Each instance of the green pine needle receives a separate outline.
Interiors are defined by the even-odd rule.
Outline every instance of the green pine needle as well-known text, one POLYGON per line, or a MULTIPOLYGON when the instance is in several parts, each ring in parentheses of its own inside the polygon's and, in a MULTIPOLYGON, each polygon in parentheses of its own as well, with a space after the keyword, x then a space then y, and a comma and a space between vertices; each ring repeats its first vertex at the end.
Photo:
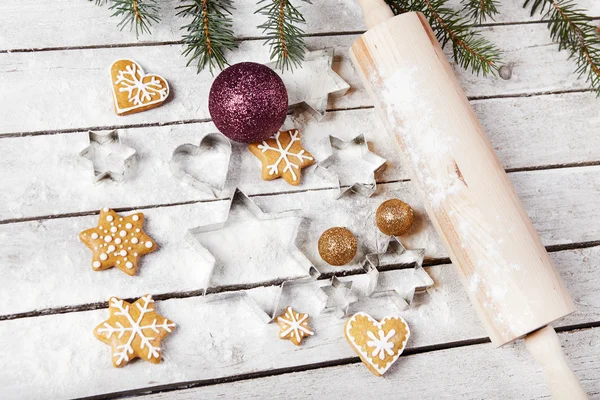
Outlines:
MULTIPOLYGON (((264 4, 254 13, 259 13, 267 16, 267 21, 259 26, 267 36, 265 44, 269 44, 271 52, 270 59, 272 60, 276 59, 276 68, 283 70, 292 69, 295 67, 299 67, 304 59, 306 49, 306 45, 303 37, 304 31, 297 25, 304 24, 305 20, 299 9, 293 6, 290 0, 259 0, 258 5, 264 4)), ((301 0, 309 4, 310 0, 301 0)))
POLYGON ((233 24, 231 12, 234 8, 232 0, 182 0, 183 5, 176 7, 179 16, 192 17, 192 22, 182 27, 187 32, 183 35, 184 47, 183 55, 188 57, 187 65, 196 63, 198 73, 207 67, 212 75, 216 67, 223 70, 228 64, 225 54, 228 50, 236 49, 237 45, 232 28, 233 24))
POLYGON ((475 74, 485 76, 489 74, 495 75, 499 69, 500 51, 496 46, 472 29, 472 23, 456 11, 446 6, 447 0, 385 0, 396 14, 407 12, 422 12, 428 20, 443 48, 450 41, 453 49, 453 57, 457 64, 466 69, 470 69, 475 74))
POLYGON ((462 11, 472 20, 476 23, 482 23, 489 18, 490 19, 494 20, 495 15, 498 14, 498 10, 499 0, 462 0, 461 4, 463 5, 462 11))
MULTIPOLYGON (((109 9, 114 10, 112 16, 117 16, 122 18, 118 25, 121 30, 128 26, 132 31, 135 27, 136 36, 145 33, 150 33, 151 24, 160 22, 159 11, 159 7, 156 0, 108 0, 112 3, 109 9)), ((96 0, 97 4, 103 0, 96 0)))
POLYGON ((524 7, 531 6, 531 15, 539 12, 544 18, 549 20, 548 26, 552 40, 559 42, 559 50, 564 49, 570 52, 570 58, 576 59, 577 67, 576 72, 580 77, 585 75, 592 89, 600 96, 600 37, 598 33, 598 28, 591 24, 591 19, 571 0, 525 0, 524 7))

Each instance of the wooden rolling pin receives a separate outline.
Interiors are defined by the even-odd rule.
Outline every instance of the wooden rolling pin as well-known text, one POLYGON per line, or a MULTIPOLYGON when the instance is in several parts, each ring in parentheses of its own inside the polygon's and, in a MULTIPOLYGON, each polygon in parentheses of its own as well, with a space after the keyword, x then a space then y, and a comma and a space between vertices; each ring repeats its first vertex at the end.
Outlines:
POLYGON ((395 16, 383 0, 359 0, 369 30, 353 43, 350 52, 354 65, 371 95, 389 134, 394 137, 412 170, 413 178, 422 193, 428 214, 443 242, 493 343, 500 346, 524 337, 528 348, 544 371, 552 394, 557 399, 586 399, 587 395, 567 363, 554 330, 549 324, 575 311, 573 302, 540 239, 533 227, 487 137, 425 17, 419 13, 407 13, 395 16))

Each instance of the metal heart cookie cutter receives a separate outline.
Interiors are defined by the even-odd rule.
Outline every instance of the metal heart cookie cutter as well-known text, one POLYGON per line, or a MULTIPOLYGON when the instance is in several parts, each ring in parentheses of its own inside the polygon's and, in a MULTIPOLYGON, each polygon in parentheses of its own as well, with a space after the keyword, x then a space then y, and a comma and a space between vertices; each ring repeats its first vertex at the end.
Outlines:
MULTIPOLYGON (((262 320, 267 323, 272 322, 284 309, 285 305, 280 304, 283 291, 289 285, 303 284, 315 281, 321 274, 295 244, 298 231, 303 219, 300 215, 298 210, 294 210, 277 213, 265 213, 247 196, 237 188, 233 194, 229 206, 227 217, 224 221, 214 224, 210 224, 193 228, 188 230, 188 237, 191 243, 204 259, 208 261, 211 266, 203 286, 203 296, 205 296, 213 280, 216 269, 226 270, 227 266, 215 257, 207 247, 207 238, 201 238, 202 234, 223 230, 227 228, 232 219, 239 225, 239 220, 243 222, 250 220, 254 222, 258 221, 277 220, 287 218, 297 218, 301 220, 295 227, 290 235, 290 243, 282 243, 270 247, 274 251, 279 253, 283 250, 287 250, 293 261, 307 273, 303 277, 286 279, 279 283, 276 296, 272 306, 265 307, 260 305, 245 292, 232 292, 229 296, 239 296, 251 306, 262 320), (250 213, 250 218, 241 218, 238 209, 245 210, 250 213)), ((275 257, 269 257, 263 256, 262 260, 276 260, 275 257)), ((260 228, 255 231, 260 235, 260 228)), ((274 264, 273 269, 278 267, 274 264)), ((235 251, 235 244, 232 251, 235 251)), ((256 249, 262 251, 266 249, 256 249)))
POLYGON ((434 285, 434 282, 421 265, 424 259, 425 249, 407 250, 396 236, 390 236, 382 252, 367 254, 364 267, 368 278, 368 286, 365 294, 370 297, 378 297, 391 296, 394 303, 401 311, 409 307, 416 293, 423 292, 428 288, 434 285), (382 270, 387 272, 381 274, 382 270), (390 270, 399 267, 403 268, 390 270))
POLYGON ((119 182, 124 180, 130 176, 135 165, 137 151, 133 148, 122 144, 118 132, 114 130, 107 133, 100 133, 92 131, 88 131, 88 146, 79 153, 80 159, 85 168, 90 168, 93 172, 93 182, 98 183, 103 179, 108 178, 119 182))
POLYGON ((328 180, 336 182, 337 192, 336 198, 340 198, 345 194, 351 191, 359 194, 365 197, 370 197, 376 190, 376 181, 375 174, 385 169, 387 160, 370 151, 364 134, 361 134, 348 141, 345 141, 330 135, 329 138, 331 149, 331 154, 322 161, 317 164, 316 172, 324 178, 328 180), (366 176, 368 171, 368 177, 364 182, 360 182, 355 175, 347 176, 347 171, 357 170, 356 165, 359 165, 358 172, 362 173, 366 176), (346 152, 350 153, 350 160, 342 160, 341 154, 346 152), (347 164, 347 168, 339 168, 340 164, 347 164), (359 166, 362 164, 369 164, 371 167, 359 166))
POLYGON ((224 188, 227 176, 232 149, 231 143, 225 136, 220 133, 209 133, 202 138, 198 146, 189 143, 180 145, 173 151, 169 166, 172 174, 183 182, 201 191, 214 197, 218 197, 221 192, 224 188))

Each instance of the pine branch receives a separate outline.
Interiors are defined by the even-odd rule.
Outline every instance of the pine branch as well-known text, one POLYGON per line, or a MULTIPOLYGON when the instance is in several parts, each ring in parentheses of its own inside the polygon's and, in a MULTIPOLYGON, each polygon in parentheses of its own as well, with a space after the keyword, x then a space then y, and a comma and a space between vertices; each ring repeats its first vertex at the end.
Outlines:
MULTIPOLYGON (((118 25, 121 30, 129 25, 131 31, 135 26, 136 37, 141 33, 150 33, 151 24, 160 22, 160 18, 158 14, 159 10, 156 0, 108 0, 112 3, 109 9, 114 10, 112 16, 121 16, 122 18, 118 25)), ((96 4, 103 3, 103 0, 96 0, 96 4)))
POLYGON ((462 11, 472 20, 476 23, 480 23, 484 22, 487 18, 494 20, 495 15, 499 13, 497 8, 499 4, 499 0, 462 0, 461 4, 463 5, 462 11))
POLYGON ((577 65, 576 73, 580 76, 586 75, 586 81, 590 83, 591 88, 600 96, 600 37, 598 33, 598 28, 591 24, 590 19, 583 10, 578 8, 573 0, 525 0, 524 7, 531 6, 531 16, 539 11, 544 19, 549 19, 548 26, 552 40, 559 42, 559 50, 564 49, 570 51, 570 58, 575 58, 577 65))
MULTIPOLYGON (((258 4, 265 4, 255 12, 267 16, 267 21, 257 27, 263 29, 263 33, 267 33, 267 38, 264 44, 269 44, 271 52, 270 59, 277 59, 275 66, 283 71, 288 69, 293 70, 293 67, 299 67, 304 59, 306 45, 303 36, 304 31, 296 25, 305 24, 305 20, 298 8, 292 5, 290 0, 260 0, 258 4)), ((301 0, 303 1, 310 4, 310 0, 301 0)))
POLYGON ((474 74, 485 76, 489 74, 495 75, 499 67, 500 52, 496 46, 472 29, 472 24, 458 12, 447 7, 447 0, 385 0, 396 14, 414 11, 423 13, 428 20, 443 48, 450 41, 453 49, 453 57, 457 64, 466 69, 470 69, 474 74))
POLYGON ((176 7, 179 16, 192 17, 192 22, 182 27, 187 32, 183 35, 184 47, 183 55, 188 57, 187 67, 195 61, 198 73, 208 66, 211 75, 215 68, 223 69, 228 63, 224 52, 238 47, 232 28, 233 24, 231 13, 233 9, 233 0, 183 0, 183 5, 176 7))

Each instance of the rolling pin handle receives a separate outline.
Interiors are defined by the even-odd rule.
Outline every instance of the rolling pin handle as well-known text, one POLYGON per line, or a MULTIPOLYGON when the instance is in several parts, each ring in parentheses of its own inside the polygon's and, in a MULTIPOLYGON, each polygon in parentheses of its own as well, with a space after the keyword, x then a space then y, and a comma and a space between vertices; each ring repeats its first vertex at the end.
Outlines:
POLYGON ((384 0, 357 0, 362 10, 366 26, 369 29, 375 26, 384 21, 394 17, 394 14, 390 8, 384 0))
POLYGON ((524 339, 528 350, 532 355, 536 361, 542 368, 549 386, 553 399, 558 400, 586 400, 588 397, 579 380, 569 366, 567 359, 563 353, 561 347, 557 334, 551 326, 547 326, 528 335, 524 339))

